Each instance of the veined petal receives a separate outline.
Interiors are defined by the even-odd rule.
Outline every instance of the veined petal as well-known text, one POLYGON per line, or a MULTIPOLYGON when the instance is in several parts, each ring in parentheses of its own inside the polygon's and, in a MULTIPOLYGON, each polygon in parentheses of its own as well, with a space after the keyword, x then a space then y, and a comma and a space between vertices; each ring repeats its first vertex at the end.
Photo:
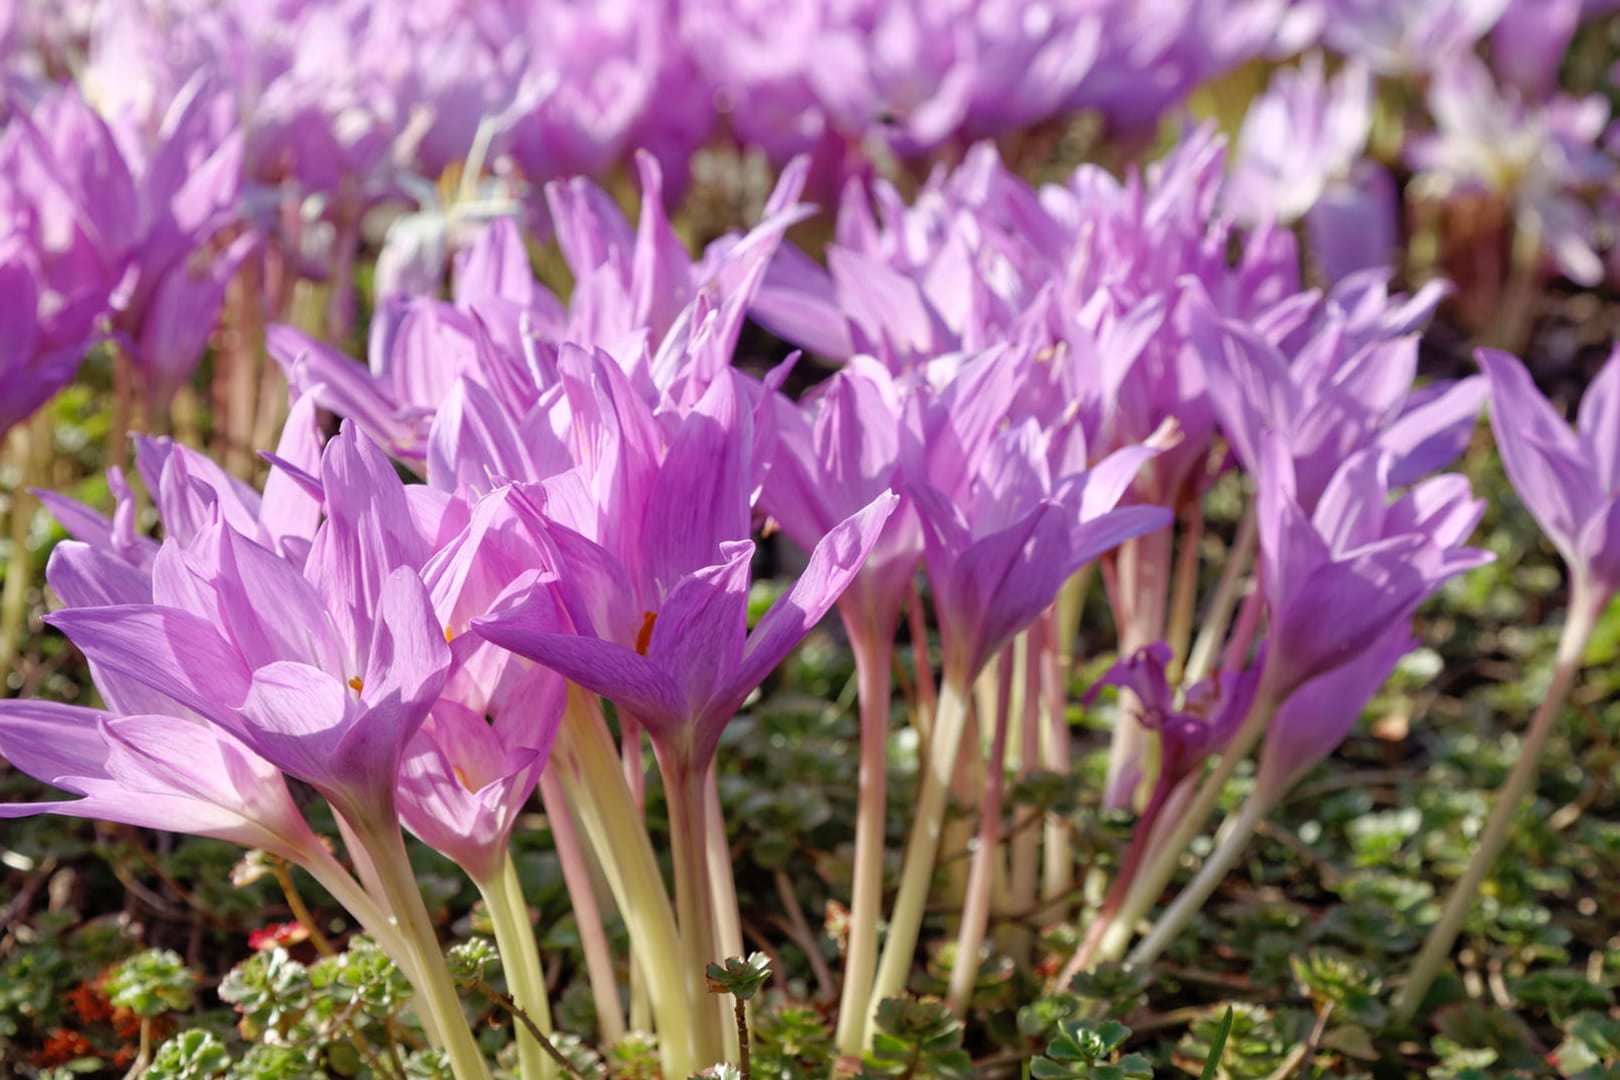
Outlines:
POLYGON ((526 625, 525 604, 473 620, 473 628, 488 640, 548 667, 581 686, 614 702, 652 729, 667 732, 674 732, 685 719, 686 705, 680 690, 662 669, 628 647, 586 636, 551 632, 526 625))
POLYGON ((1522 364, 1510 354, 1481 348, 1475 354, 1490 380, 1492 395, 1491 422, 1505 470, 1524 503, 1541 527, 1568 558, 1574 559, 1576 538, 1581 525, 1599 504, 1601 494, 1590 462, 1586 461, 1579 439, 1536 387, 1522 364))
POLYGON ((48 616, 46 621, 65 632, 95 665, 142 684, 214 721, 233 727, 234 707, 246 699, 252 678, 239 653, 224 640, 212 625, 195 615, 178 609, 154 606, 123 605, 110 607, 63 610, 48 616))
POLYGON ((680 687, 689 717, 701 716, 740 664, 747 635, 747 599, 750 564, 754 551, 754 543, 745 540, 721 544, 722 562, 691 574, 674 583, 657 614, 647 641, 646 656, 680 687))
POLYGON ((723 695, 728 698, 744 697, 770 673, 820 620, 859 573, 900 500, 891 492, 884 492, 856 514, 834 527, 815 547, 805 569, 790 591, 776 600, 748 637, 741 662, 723 695))

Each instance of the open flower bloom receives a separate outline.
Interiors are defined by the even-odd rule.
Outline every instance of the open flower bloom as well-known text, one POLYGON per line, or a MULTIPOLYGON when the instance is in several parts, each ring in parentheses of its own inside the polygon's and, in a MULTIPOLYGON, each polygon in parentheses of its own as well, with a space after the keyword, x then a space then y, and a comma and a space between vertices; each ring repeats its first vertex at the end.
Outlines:
MULTIPOLYGON (((818 387, 813 398, 799 406, 778 394, 772 396, 777 412, 777 451, 761 497, 761 506, 796 544, 808 551, 828 532, 884 491, 898 487, 902 416, 901 390, 885 367, 868 357, 859 357, 818 387)), ((903 501, 885 526, 871 554, 840 604, 853 631, 890 636, 905 590, 910 586, 923 546, 915 511, 903 501)))
POLYGON ((1419 484, 1392 505, 1389 501, 1390 457, 1374 448, 1354 454, 1332 475, 1313 514, 1306 516, 1294 495, 1294 467, 1280 435, 1272 432, 1262 445, 1258 518, 1261 556, 1261 582, 1270 615, 1269 645, 1262 685, 1278 701, 1311 679, 1352 662, 1379 641, 1391 625, 1404 625, 1414 608, 1450 576, 1490 561, 1488 553, 1462 545, 1483 512, 1483 502, 1471 498, 1466 480, 1456 476, 1438 476, 1419 484))
MULTIPOLYGON (((1448 463, 1463 452, 1487 389, 1477 378, 1427 387, 1420 397, 1411 391, 1417 365, 1417 333, 1407 331, 1404 318, 1390 326, 1358 326, 1365 316, 1331 301, 1308 337, 1297 345, 1292 363, 1263 333, 1234 320, 1222 319, 1195 289, 1186 302, 1192 341, 1207 371, 1210 399, 1238 459, 1252 471, 1260 468, 1262 442, 1274 432, 1288 448, 1294 473, 1292 495, 1307 512, 1314 510, 1333 473, 1347 457, 1361 448, 1377 447, 1391 453, 1392 483, 1404 484, 1448 463)), ((1423 315, 1440 297, 1436 290, 1412 301, 1423 315)), ((1287 337, 1301 337, 1304 327, 1287 337)))
POLYGON ((1023 361, 1016 352, 995 350, 969 360, 939 393, 918 392, 912 407, 919 417, 907 427, 922 439, 911 451, 904 481, 924 527, 925 557, 941 629, 947 679, 970 680, 997 651, 1054 601, 1060 587, 1080 566, 1127 540, 1165 527, 1173 516, 1163 506, 1119 505, 1139 471, 1158 451, 1147 445, 1120 449, 1088 469, 1085 439, 1074 419, 1049 431, 1032 418, 1009 422, 1005 411, 1023 361))
POLYGON ((330 443, 321 464, 329 517, 316 535, 303 570, 218 519, 185 544, 168 538, 154 560, 148 601, 68 608, 49 617, 85 652, 96 672, 148 698, 172 702, 219 726, 280 769, 313 785, 345 814, 393 815, 393 791, 403 748, 424 720, 446 678, 450 657, 445 635, 413 564, 420 564, 427 548, 397 476, 379 450, 351 428, 330 443))
POLYGON ((830 608, 864 562, 898 499, 886 491, 860 512, 837 526, 815 548, 805 571, 790 591, 777 600, 750 633, 747 624, 747 600, 753 544, 748 540, 722 542, 719 563, 697 569, 670 583, 660 608, 649 612, 634 647, 596 637, 589 627, 581 626, 568 614, 601 606, 612 597, 583 597, 569 584, 566 564, 561 574, 538 577, 530 598, 472 622, 482 637, 545 665, 632 713, 662 745, 678 747, 688 761, 706 766, 718 744, 721 731, 750 694, 830 608))
POLYGON ((0 755, 17 768, 79 798, 0 805, 0 819, 50 813, 92 818, 222 839, 301 863, 323 848, 293 802, 280 772, 228 733, 178 709, 173 714, 121 716, 97 710, 50 702, 11 700, 0 702, 0 755))
POLYGON ((1438 127, 1433 136, 1414 138, 1407 154, 1419 172, 1413 189, 1444 197, 1455 191, 1485 191, 1511 204, 1517 227, 1535 236, 1563 274, 1579 284, 1594 285, 1603 277, 1603 264, 1593 246, 1598 223, 1587 194, 1606 185, 1614 173, 1614 161, 1597 146, 1609 122, 1608 103, 1599 95, 1578 99, 1561 96, 1543 105, 1524 104, 1513 91, 1501 92, 1484 64, 1469 54, 1453 59, 1432 81, 1428 98, 1438 127))
POLYGON ((1490 380, 1492 426, 1508 478, 1540 527, 1562 555, 1575 582, 1608 597, 1620 591, 1620 348, 1614 351, 1581 400, 1574 431, 1539 391, 1521 361, 1501 351, 1482 349, 1475 354, 1490 380))

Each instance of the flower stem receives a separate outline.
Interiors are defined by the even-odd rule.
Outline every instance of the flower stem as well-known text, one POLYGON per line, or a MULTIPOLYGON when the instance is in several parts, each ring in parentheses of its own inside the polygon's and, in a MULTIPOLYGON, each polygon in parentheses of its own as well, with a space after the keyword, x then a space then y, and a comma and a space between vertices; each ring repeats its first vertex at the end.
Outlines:
POLYGON ((1254 558, 1258 541, 1258 527, 1255 504, 1251 501, 1241 521, 1204 620, 1186 664, 1184 684, 1191 685, 1203 679, 1209 672, 1240 594, 1244 578, 1254 558))
POLYGON ((16 426, 10 436, 11 455, 19 476, 18 482, 10 494, 9 553, 6 565, 4 588, 0 596, 0 690, 5 692, 12 669, 20 650, 28 612, 27 596, 32 582, 33 559, 28 544, 37 501, 27 488, 35 479, 34 424, 24 423, 16 426))
POLYGON ((698 1062, 698 999, 693 998, 684 972, 675 918, 655 856, 625 779, 611 738, 592 698, 573 686, 552 758, 569 804, 579 813, 581 826, 597 854, 619 910, 626 921, 660 1038, 660 1052, 665 1076, 686 1076, 712 1061, 698 1062))
POLYGON ((988 924, 993 869, 998 854, 1007 743, 1010 718, 1004 713, 996 719, 983 801, 980 808, 979 830, 972 858, 957 941, 956 953, 949 984, 948 1004, 960 1016, 964 1016, 979 972, 979 953, 988 924))
POLYGON ((1215 767, 1200 785, 1174 829, 1143 866, 1097 950, 1099 959, 1106 961, 1119 958, 1137 922, 1163 890, 1173 875, 1183 852, 1202 829, 1225 784, 1253 748, 1282 702, 1262 684, 1244 722, 1217 762, 1215 767))
POLYGON ((705 973, 709 964, 721 960, 716 936, 706 842, 705 781, 708 770, 684 760, 682 753, 663 749, 654 744, 665 783, 676 894, 676 912, 681 944, 681 975, 690 988, 697 1013, 693 1026, 695 1050, 703 1066, 722 1062, 727 1040, 719 1029, 730 1024, 722 1020, 724 1004, 707 993, 705 973))
POLYGON ((1506 844, 1515 812, 1524 795, 1533 792, 1542 752, 1580 668, 1585 647, 1610 597, 1577 577, 1571 589, 1571 601, 1561 633, 1551 683, 1533 717, 1514 766, 1499 791, 1477 847, 1461 878, 1455 884, 1440 918, 1432 928, 1404 984, 1392 1001, 1392 1012, 1398 1023, 1411 1020, 1452 948, 1471 909, 1479 887, 1506 844))
POLYGON ((475 881, 490 916, 512 1000, 537 1030, 531 1032, 527 1025, 519 1024, 516 1033, 519 1073, 523 1080, 553 1080, 557 1075, 556 1065, 546 1053, 541 1038, 551 1035, 552 1025, 541 960, 514 863, 508 851, 503 858, 500 867, 488 881, 475 881))
POLYGON ((618 1042, 625 1032, 624 1012, 618 995, 616 976, 595 887, 567 800, 555 770, 547 769, 542 775, 539 786, 560 865, 579 933, 602 1041, 608 1046, 618 1042))
POLYGON ((892 639, 879 633, 852 632, 849 637, 853 647, 859 692, 860 726, 860 753, 853 875, 848 942, 835 1044, 842 1055, 860 1055, 863 1032, 877 961, 877 931, 881 915, 886 814, 886 775, 890 720, 890 668, 893 650, 892 639))
POLYGON ((412 956, 416 970, 416 990, 424 1007, 433 1017, 444 1043, 444 1049, 457 1080, 488 1080, 490 1075, 483 1054, 475 1041, 448 970, 397 825, 380 826, 359 815, 348 815, 356 835, 371 854, 379 883, 399 925, 405 949, 412 956))
POLYGON ((1183 515, 1183 527, 1177 549, 1170 604, 1170 611, 1166 638, 1172 652, 1170 679, 1173 684, 1179 682, 1182 669, 1187 660, 1196 605, 1204 523, 1202 503, 1194 497, 1186 505, 1183 515))
POLYGON ((1221 831, 1214 849, 1192 882, 1178 894, 1175 900, 1155 921, 1151 931, 1132 951, 1127 959, 1128 966, 1146 965, 1157 958, 1185 925, 1199 910, 1242 853, 1260 822, 1275 802, 1275 797, 1257 788, 1248 798, 1237 817, 1229 821, 1221 831))
POLYGON ((899 888, 891 914, 889 932, 881 957, 864 1027, 862 1045, 869 1046, 874 1027, 872 1020, 878 1002, 903 992, 912 964, 932 880, 949 790, 965 726, 971 673, 948 673, 943 686, 917 798, 917 807, 906 849, 899 888))

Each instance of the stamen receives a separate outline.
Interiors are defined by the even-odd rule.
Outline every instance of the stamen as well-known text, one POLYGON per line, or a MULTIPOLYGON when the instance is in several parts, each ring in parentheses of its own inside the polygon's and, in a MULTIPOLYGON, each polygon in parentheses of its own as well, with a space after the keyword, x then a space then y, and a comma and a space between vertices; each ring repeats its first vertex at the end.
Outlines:
POLYGON ((657 618, 657 613, 650 611, 644 613, 643 621, 636 638, 635 647, 637 653, 646 657, 651 637, 657 618))
POLYGON ((364 685, 361 677, 357 675, 348 679, 348 685, 357 693, 362 693, 364 685))

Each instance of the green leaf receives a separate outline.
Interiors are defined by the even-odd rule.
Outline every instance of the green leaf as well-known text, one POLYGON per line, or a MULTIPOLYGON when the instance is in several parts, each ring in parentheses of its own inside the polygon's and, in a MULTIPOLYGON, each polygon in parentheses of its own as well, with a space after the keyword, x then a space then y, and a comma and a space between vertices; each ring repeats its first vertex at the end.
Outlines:
POLYGON ((1214 1080, 1218 1072, 1223 1053, 1233 1027, 1235 1015, 1232 1007, 1228 1006, 1223 1018, 1212 1039, 1209 1052, 1200 1076, 1200 1080, 1214 1080))

